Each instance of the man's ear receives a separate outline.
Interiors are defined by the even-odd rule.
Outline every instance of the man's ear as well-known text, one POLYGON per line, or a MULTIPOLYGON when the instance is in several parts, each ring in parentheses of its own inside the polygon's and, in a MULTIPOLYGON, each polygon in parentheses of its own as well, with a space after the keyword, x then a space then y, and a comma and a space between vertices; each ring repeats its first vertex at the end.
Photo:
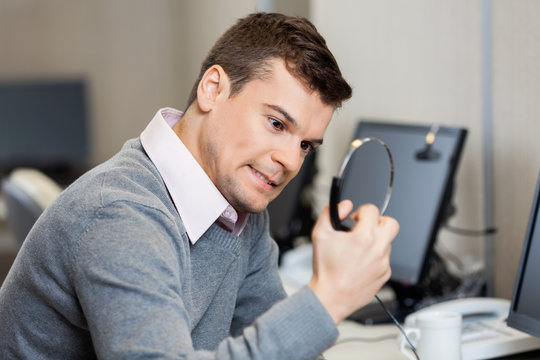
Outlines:
POLYGON ((228 97, 229 87, 229 79, 223 68, 219 65, 214 65, 207 69, 199 82, 197 92, 197 100, 200 108, 204 113, 212 110, 219 96, 224 96, 228 97))

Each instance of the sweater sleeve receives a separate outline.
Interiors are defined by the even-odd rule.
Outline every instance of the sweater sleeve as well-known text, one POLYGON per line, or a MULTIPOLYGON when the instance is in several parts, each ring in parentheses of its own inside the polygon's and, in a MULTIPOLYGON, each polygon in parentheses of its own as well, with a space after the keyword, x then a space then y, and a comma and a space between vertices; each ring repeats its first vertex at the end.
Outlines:
POLYGON ((338 336, 338 331, 329 314, 309 287, 305 286, 293 295, 277 303, 266 312, 255 320, 253 324, 245 328, 241 336, 235 339, 227 339, 219 345, 217 352, 219 359, 268 359, 272 360, 287 359, 315 359, 335 342, 338 336))
MULTIPOLYGON (((271 353, 277 359, 293 358, 298 359, 302 358, 311 359, 319 355, 334 343, 337 337, 337 330, 330 316, 310 288, 306 286, 288 299, 283 288, 282 282, 278 274, 278 246, 269 235, 269 224, 268 213, 257 215, 258 224, 253 227, 258 230, 258 234, 249 234, 252 242, 250 257, 250 267, 247 275, 238 294, 237 303, 231 331, 233 335, 242 335, 253 351, 249 354, 245 354, 247 358, 269 359, 271 353), (265 337, 263 342, 259 338, 263 333, 265 337)), ((220 345, 219 351, 227 351, 234 352, 234 343, 220 345)))

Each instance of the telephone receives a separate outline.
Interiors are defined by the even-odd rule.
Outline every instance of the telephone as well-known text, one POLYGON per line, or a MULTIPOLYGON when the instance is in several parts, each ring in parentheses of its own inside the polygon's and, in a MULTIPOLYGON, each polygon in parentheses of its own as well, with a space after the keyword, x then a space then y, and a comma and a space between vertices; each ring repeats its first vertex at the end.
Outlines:
MULTIPOLYGON (((510 301, 505 299, 493 298, 472 297, 446 301, 429 306, 407 316, 404 322, 405 328, 416 328, 416 318, 421 312, 434 311, 454 311, 462 314, 462 329, 461 344, 463 360, 475 360, 491 358, 528 351, 540 348, 540 339, 507 326, 506 321, 510 308, 510 301)), ((398 342, 402 343, 404 339, 401 334, 398 342)))
POLYGON ((470 298, 465 298, 450 300, 439 303, 429 306, 407 316, 405 319, 404 325, 408 327, 414 327, 416 324, 416 317, 420 312, 433 311, 454 311, 462 314, 463 322, 465 324, 477 321, 492 319, 499 319, 504 322, 509 312, 510 304, 509 300, 497 298, 472 297, 470 298))

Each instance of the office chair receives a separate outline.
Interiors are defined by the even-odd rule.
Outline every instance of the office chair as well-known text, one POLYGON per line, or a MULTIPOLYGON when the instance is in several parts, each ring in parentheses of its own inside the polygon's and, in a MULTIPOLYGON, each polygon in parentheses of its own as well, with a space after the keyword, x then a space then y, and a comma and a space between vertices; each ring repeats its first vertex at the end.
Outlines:
POLYGON ((6 204, 8 223, 14 235, 17 244, 21 246, 28 233, 45 208, 53 202, 63 189, 53 180, 39 170, 26 168, 20 168, 13 171, 10 176, 2 181, 2 189, 6 204))

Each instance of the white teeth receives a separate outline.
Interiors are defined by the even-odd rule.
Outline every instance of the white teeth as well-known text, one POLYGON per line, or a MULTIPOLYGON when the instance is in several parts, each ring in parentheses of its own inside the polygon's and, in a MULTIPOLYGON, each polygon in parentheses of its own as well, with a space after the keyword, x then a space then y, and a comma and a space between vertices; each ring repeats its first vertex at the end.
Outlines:
POLYGON ((271 185, 273 185, 273 183, 267 180, 262 174, 257 171, 258 170, 253 169, 255 173, 256 173, 258 177, 268 184, 271 185))

